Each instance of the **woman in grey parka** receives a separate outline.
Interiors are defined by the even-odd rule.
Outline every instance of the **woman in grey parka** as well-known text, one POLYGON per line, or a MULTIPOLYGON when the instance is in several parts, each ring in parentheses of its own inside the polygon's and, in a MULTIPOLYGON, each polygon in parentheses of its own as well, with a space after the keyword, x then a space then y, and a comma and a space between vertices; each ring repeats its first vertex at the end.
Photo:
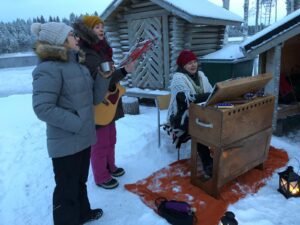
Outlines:
POLYGON ((77 39, 74 35, 71 27, 63 23, 51 22, 43 24, 37 23, 32 24, 31 30, 37 37, 37 42, 35 47, 35 51, 41 61, 33 71, 33 109, 38 118, 46 123, 47 129, 47 143, 48 153, 52 160, 56 186, 53 195, 53 219, 55 225, 79 225, 101 217, 104 212, 100 209, 91 210, 87 194, 86 183, 88 177, 90 157, 90 146, 96 143, 96 138, 94 118, 94 110, 93 105, 101 102, 108 88, 110 78, 103 77, 100 73, 93 79, 89 73, 88 69, 79 63, 80 53, 77 39))

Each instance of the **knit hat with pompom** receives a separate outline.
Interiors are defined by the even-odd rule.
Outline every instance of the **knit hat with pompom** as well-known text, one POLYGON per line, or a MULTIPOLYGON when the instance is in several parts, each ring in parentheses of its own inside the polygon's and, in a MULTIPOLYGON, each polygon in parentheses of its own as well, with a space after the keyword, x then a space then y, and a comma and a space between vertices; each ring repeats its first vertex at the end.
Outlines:
POLYGON ((85 15, 87 16, 83 16, 82 19, 83 23, 90 28, 93 29, 96 25, 101 23, 104 24, 103 20, 100 17, 96 16, 91 16, 85 15))
POLYGON ((63 23, 59 22, 49 22, 44 24, 38 23, 33 23, 31 26, 31 32, 35 35, 36 35, 38 40, 46 42, 52 45, 63 45, 65 42, 68 36, 69 32, 73 30, 73 28, 63 23))

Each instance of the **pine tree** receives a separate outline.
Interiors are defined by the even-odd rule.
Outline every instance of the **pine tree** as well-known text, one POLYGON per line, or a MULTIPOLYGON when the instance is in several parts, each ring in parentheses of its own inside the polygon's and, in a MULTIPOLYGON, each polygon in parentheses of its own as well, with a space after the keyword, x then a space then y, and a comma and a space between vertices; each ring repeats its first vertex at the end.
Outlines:
POLYGON ((40 18, 40 23, 45 23, 46 21, 43 16, 42 14, 40 18))
POLYGON ((68 25, 70 24, 69 20, 67 18, 63 18, 62 21, 64 23, 68 25))
MULTIPOLYGON (((35 36, 31 34, 30 27, 32 23, 37 22, 42 23, 46 22, 42 14, 42 16, 31 19, 26 20, 21 19, 17 19, 16 21, 10 23, 6 23, 0 22, 0 53, 7 53, 28 50, 32 48, 33 44, 36 40, 35 36)), ((61 21, 69 25, 71 20, 74 21, 78 18, 73 12, 70 15, 70 20, 69 20, 64 17, 61 21)), ((60 22, 60 18, 58 16, 56 17, 49 16, 49 21, 55 21, 60 22)))
POLYGON ((6 25, 2 22, 0 22, 0 53, 5 53, 9 52, 7 48, 9 45, 9 38, 10 34, 8 30, 7 29, 6 25))
POLYGON ((77 18, 75 14, 72 12, 69 17, 69 24, 71 24, 75 22, 77 18))
POLYGON ((19 48, 18 51, 23 50, 27 50, 31 44, 31 39, 30 28, 26 22, 22 19, 17 21, 18 33, 18 37, 17 39, 19 48))
POLYGON ((7 52, 12 52, 17 51, 19 46, 18 45, 17 36, 18 34, 16 28, 12 23, 8 23, 6 26, 9 33, 8 38, 9 36, 7 48, 7 52))

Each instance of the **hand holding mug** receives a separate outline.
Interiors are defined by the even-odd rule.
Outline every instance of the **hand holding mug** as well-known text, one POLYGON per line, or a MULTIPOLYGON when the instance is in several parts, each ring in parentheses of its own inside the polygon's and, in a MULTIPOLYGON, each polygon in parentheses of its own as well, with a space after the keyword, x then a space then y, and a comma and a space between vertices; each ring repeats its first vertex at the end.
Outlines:
POLYGON ((115 70, 115 69, 112 62, 111 62, 105 61, 107 62, 103 62, 101 63, 99 68, 98 69, 99 74, 103 76, 105 78, 106 78, 110 77, 115 70))

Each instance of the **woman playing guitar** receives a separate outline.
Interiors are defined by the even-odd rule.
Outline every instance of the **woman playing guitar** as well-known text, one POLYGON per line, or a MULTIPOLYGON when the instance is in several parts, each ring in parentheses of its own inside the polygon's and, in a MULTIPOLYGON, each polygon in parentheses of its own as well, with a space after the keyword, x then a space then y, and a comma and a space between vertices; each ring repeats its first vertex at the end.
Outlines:
POLYGON ((104 22, 97 16, 85 16, 73 23, 76 34, 80 37, 80 47, 85 52, 86 56, 85 64, 88 68, 94 77, 97 73, 102 73, 100 66, 102 62, 110 62, 111 68, 113 72, 109 89, 104 102, 95 107, 95 115, 97 138, 97 143, 92 146, 91 157, 91 162, 95 183, 99 186, 106 189, 112 189, 117 187, 119 183, 115 177, 121 176, 125 173, 125 169, 115 166, 115 159, 116 130, 115 121, 124 116, 121 99, 121 97, 125 90, 119 85, 119 81, 123 79, 127 74, 133 72, 134 68, 134 62, 130 63, 119 69, 115 69, 113 65, 112 54, 112 49, 107 42, 104 35, 104 22))

